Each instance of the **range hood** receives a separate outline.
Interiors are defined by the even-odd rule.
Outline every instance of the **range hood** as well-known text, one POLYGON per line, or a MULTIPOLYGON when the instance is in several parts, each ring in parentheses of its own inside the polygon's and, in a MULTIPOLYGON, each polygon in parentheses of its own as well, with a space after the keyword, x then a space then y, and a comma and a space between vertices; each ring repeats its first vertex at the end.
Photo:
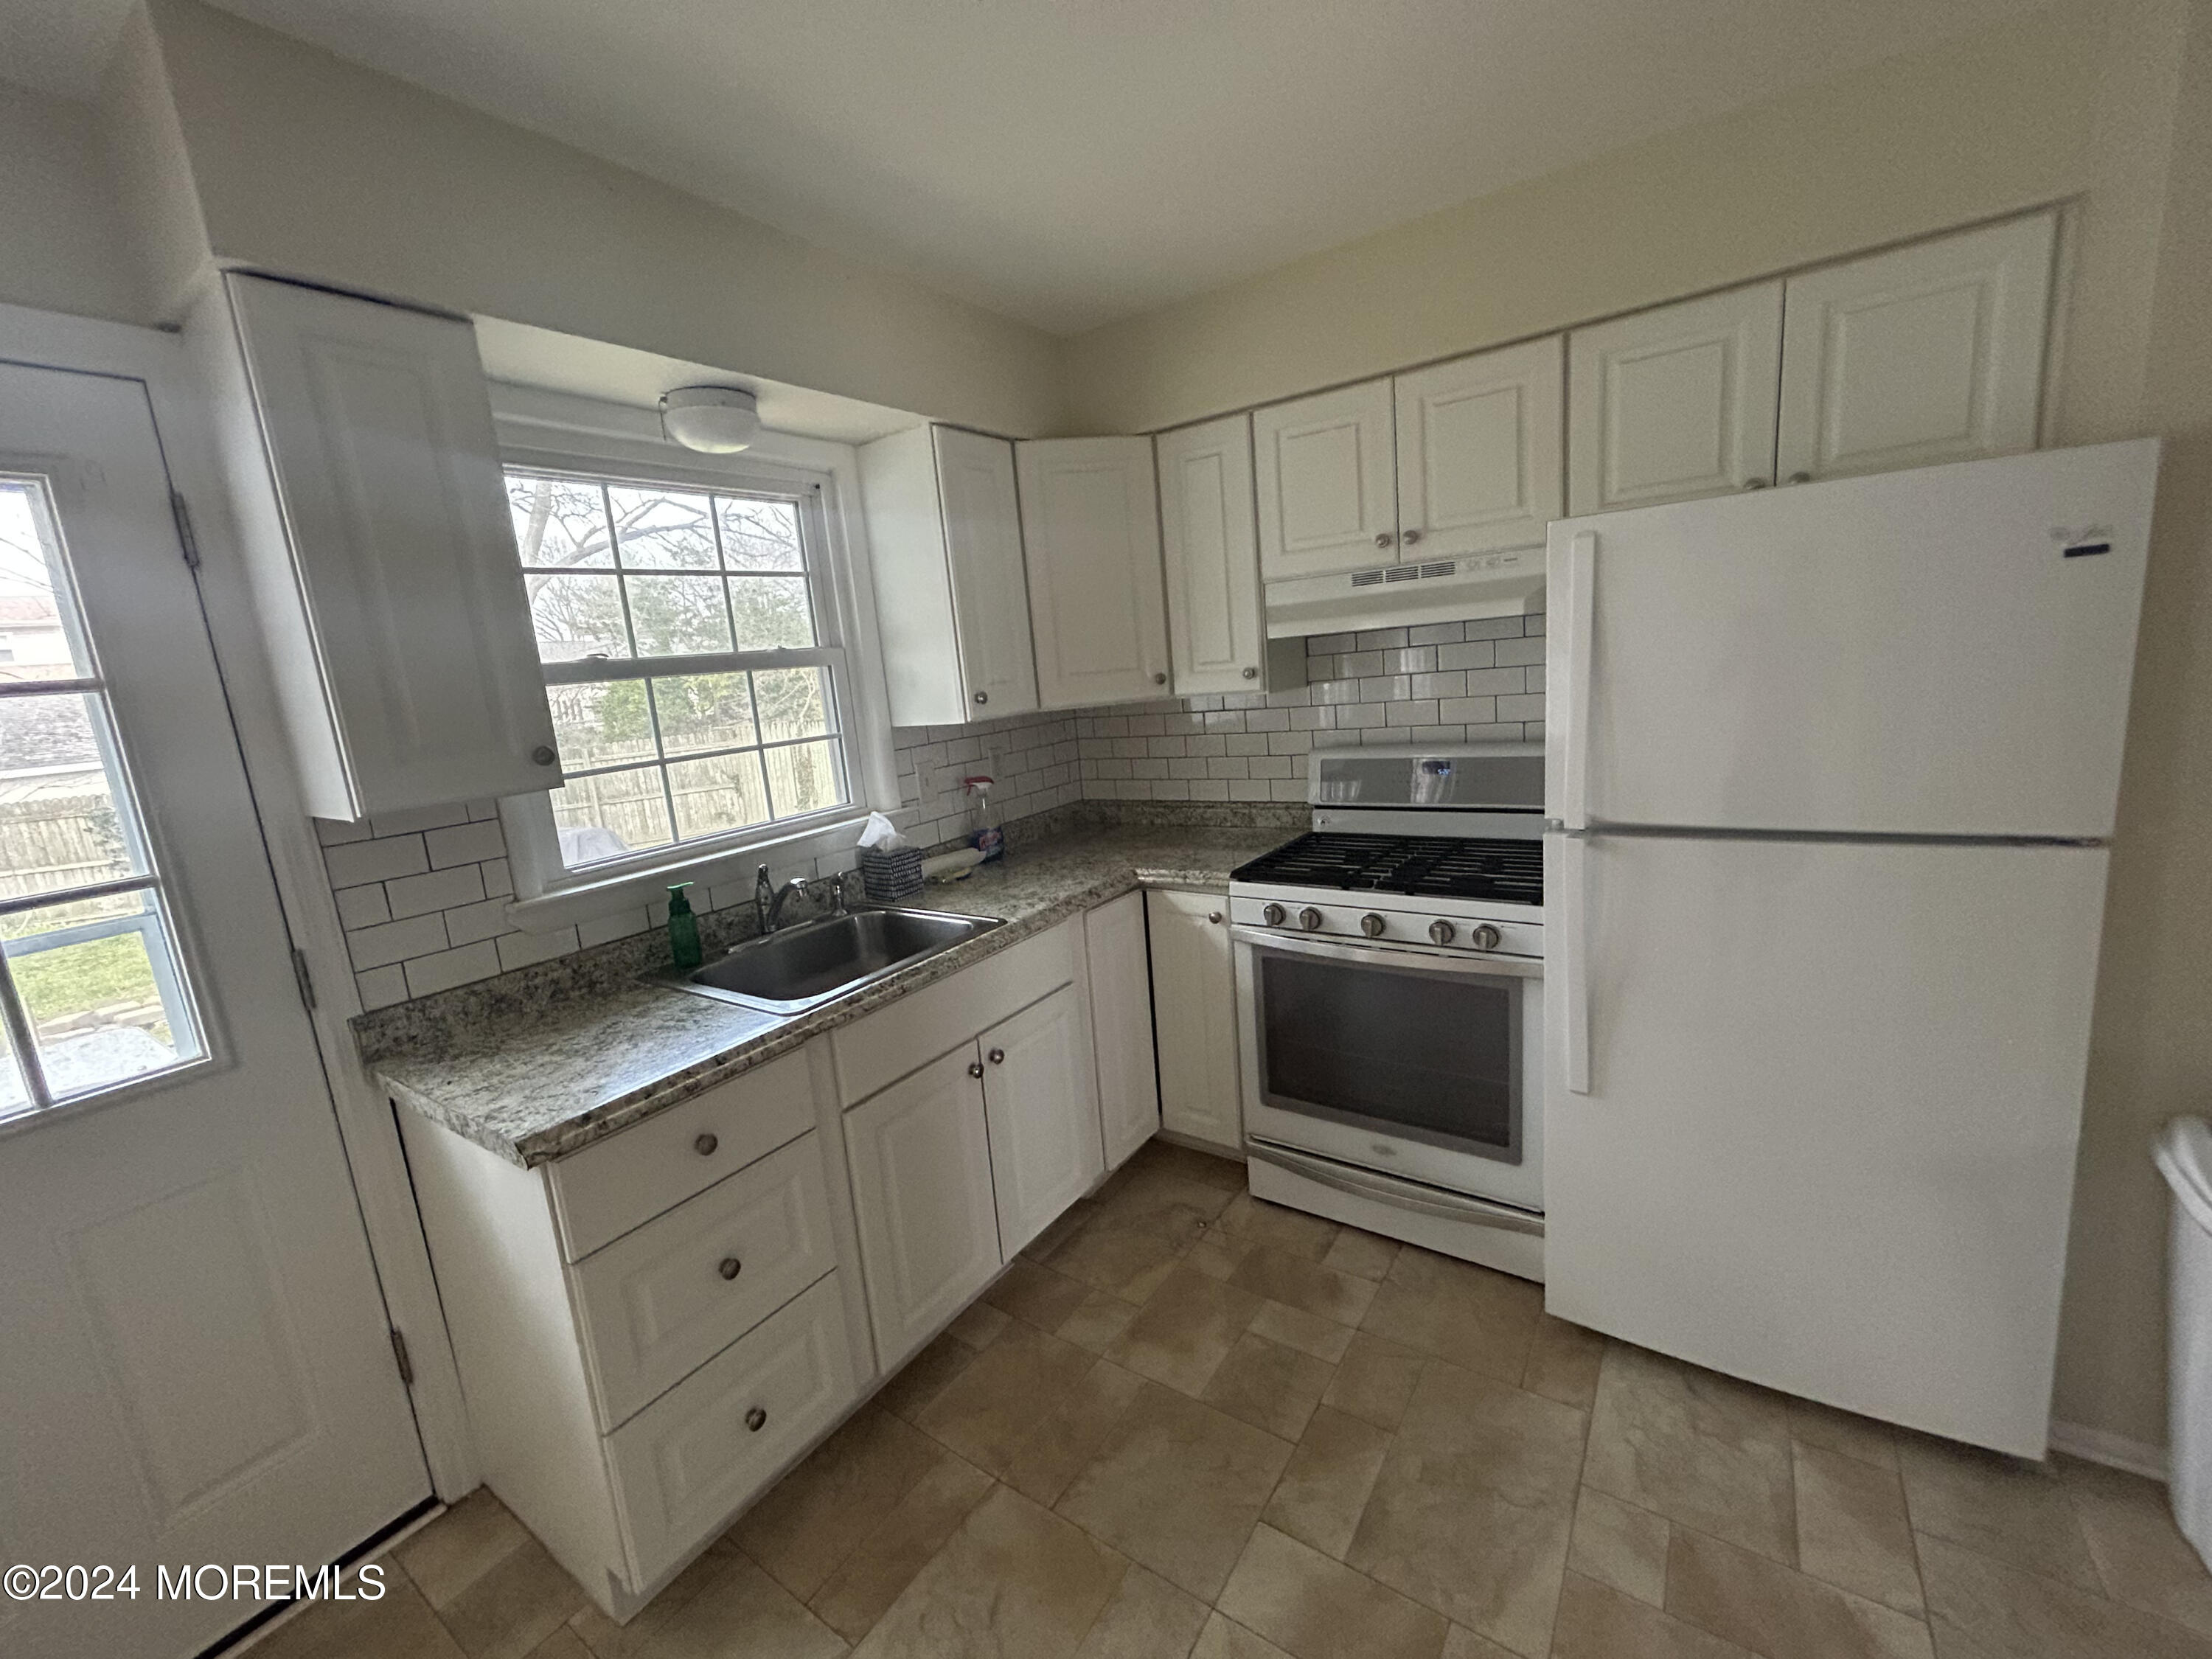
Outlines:
POLYGON ((1265 630, 1270 639, 1533 613, 1544 609, 1546 548, 1539 545, 1440 559, 1397 563, 1359 571, 1265 583, 1265 630))

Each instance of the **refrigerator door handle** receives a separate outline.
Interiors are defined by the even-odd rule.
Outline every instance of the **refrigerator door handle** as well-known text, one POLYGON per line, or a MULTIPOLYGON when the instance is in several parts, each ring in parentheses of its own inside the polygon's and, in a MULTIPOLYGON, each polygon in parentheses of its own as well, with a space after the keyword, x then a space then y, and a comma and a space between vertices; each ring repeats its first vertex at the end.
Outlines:
POLYGON ((1568 835, 1559 837, 1560 916, 1557 934, 1562 970, 1565 1028, 1562 1033, 1565 1087, 1571 1093, 1589 1094, 1589 1022, 1586 926, 1585 842, 1580 836, 1568 835))
POLYGON ((1557 807, 1558 818, 1571 830, 1587 826, 1587 792, 1589 762, 1596 533, 1584 530, 1571 537, 1566 568, 1565 708, 1562 725, 1562 798, 1557 807))

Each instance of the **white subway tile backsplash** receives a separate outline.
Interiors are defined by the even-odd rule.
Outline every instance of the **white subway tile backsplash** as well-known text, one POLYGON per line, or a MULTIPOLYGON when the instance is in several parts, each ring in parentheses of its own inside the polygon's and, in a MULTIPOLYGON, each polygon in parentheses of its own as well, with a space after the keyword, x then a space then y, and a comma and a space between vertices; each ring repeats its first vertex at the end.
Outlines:
POLYGON ((390 880, 383 884, 392 918, 401 919, 477 902, 484 897, 479 866, 468 864, 390 880))
POLYGON ((366 969, 444 950, 448 945, 442 914, 433 914, 352 930, 346 934, 349 954, 356 970, 366 969))
POLYGON ((424 836, 432 866, 439 868, 506 857, 507 850, 501 827, 496 819, 467 823, 428 830, 424 836))
POLYGON ((337 889, 334 895, 342 927, 349 930, 369 926, 391 920, 392 916, 382 884, 370 884, 365 885, 337 889))
POLYGON ((1541 637, 1515 640, 1503 640, 1496 642, 1496 661, 1499 666, 1539 665, 1546 660, 1545 641, 1541 637))
POLYGON ((512 932, 501 935, 495 941, 501 970, 507 971, 573 952, 580 948, 576 928, 574 925, 544 933, 512 932))
POLYGON ((392 813, 377 813, 370 819, 375 836, 383 836, 415 832, 468 822, 470 816, 468 803, 459 803, 441 805, 409 809, 392 813))
POLYGON ((404 965, 394 963, 356 974, 356 988, 364 1011, 372 1011, 406 1000, 410 995, 404 965))
POLYGON ((481 941, 464 947, 412 959, 404 965, 409 996, 423 996, 491 975, 502 969, 498 951, 490 941, 481 941))
POLYGON ((1501 696, 1498 699, 1499 717, 1506 720, 1519 720, 1530 723, 1540 723, 1545 718, 1545 697, 1539 694, 1501 696))
POLYGON ((334 888, 350 886, 422 872, 429 866, 422 837, 416 833, 392 837, 365 840, 325 848, 324 856, 326 872, 334 888))
POLYGON ((445 912, 449 942, 456 946, 491 939, 509 930, 508 902, 504 896, 488 898, 478 902, 460 906, 445 912))
POLYGON ((1522 692, 1526 688, 1525 671, 1520 667, 1469 670, 1467 674, 1467 693, 1472 696, 1522 692))
POLYGON ((1486 669, 1494 665, 1496 645, 1493 641, 1484 641, 1438 647, 1438 666, 1445 670, 1486 669))

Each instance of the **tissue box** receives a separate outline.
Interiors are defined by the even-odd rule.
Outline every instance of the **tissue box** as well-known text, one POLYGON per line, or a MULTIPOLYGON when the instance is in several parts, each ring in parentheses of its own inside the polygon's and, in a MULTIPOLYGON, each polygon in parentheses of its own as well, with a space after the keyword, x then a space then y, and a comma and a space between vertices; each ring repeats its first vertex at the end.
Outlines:
POLYGON ((921 854, 918 848, 904 848, 887 852, 863 848, 857 855, 864 896, 870 902, 887 904, 920 894, 924 884, 921 854))

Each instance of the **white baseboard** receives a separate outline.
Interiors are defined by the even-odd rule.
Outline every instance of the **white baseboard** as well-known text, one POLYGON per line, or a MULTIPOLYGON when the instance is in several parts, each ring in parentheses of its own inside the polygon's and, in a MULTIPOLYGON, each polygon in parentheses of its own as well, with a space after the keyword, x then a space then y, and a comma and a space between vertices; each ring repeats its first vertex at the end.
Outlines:
POLYGON ((2054 1419, 2049 1430, 2050 1449, 2162 1482, 2167 1479, 2167 1457, 2165 1447, 2134 1440, 2107 1431, 2054 1419))

